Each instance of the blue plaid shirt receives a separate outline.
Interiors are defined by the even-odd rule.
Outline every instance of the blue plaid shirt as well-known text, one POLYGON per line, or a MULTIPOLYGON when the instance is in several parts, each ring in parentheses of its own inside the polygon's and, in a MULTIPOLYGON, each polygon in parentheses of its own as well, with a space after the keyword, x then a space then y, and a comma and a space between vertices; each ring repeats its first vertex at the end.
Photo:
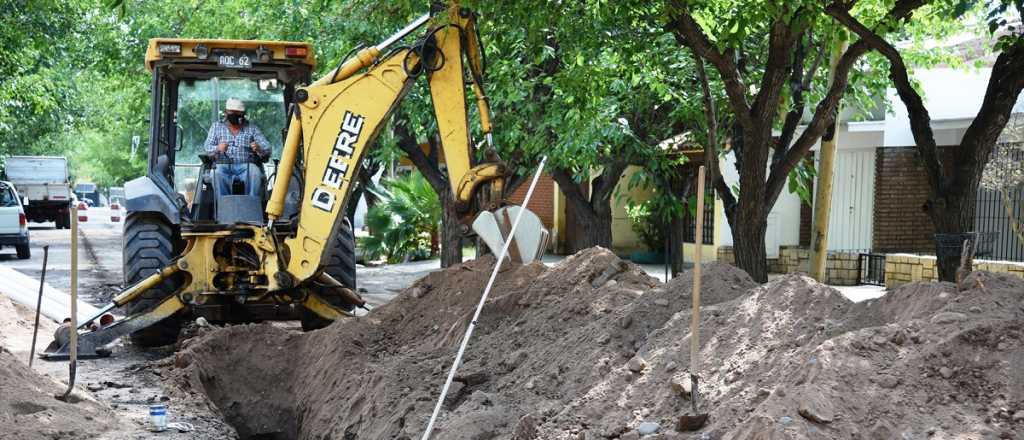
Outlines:
POLYGON ((259 128, 247 121, 242 126, 237 134, 232 134, 228 124, 222 121, 218 121, 211 126, 205 144, 207 153, 216 153, 216 163, 249 163, 254 161, 255 154, 250 146, 251 142, 256 142, 261 158, 269 158, 271 154, 271 147, 269 142, 262 133, 259 128), (218 153, 217 148, 222 141, 228 144, 226 153, 218 153))

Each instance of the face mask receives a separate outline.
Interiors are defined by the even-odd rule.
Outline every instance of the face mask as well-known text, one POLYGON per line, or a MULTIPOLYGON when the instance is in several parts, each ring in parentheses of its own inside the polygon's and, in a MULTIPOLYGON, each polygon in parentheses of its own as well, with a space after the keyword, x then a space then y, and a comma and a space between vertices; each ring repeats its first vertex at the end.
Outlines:
POLYGON ((240 125, 244 117, 240 114, 227 114, 226 118, 231 124, 236 125, 240 125))

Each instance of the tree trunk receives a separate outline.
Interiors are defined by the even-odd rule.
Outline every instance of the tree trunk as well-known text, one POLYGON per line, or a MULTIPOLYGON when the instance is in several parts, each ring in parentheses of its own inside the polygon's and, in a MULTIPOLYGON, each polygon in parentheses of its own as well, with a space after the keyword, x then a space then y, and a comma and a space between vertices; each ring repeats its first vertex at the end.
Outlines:
POLYGON ((758 215, 744 215, 743 211, 738 211, 731 226, 733 232, 734 242, 735 265, 744 270, 757 282, 762 283, 767 282, 767 257, 765 247, 765 242, 767 222, 758 215))
POLYGON ((404 125, 395 123, 393 129, 399 146, 424 176, 438 197, 442 208, 441 223, 439 232, 441 267, 446 268, 462 262, 462 230, 451 189, 446 177, 437 164, 436 156, 439 149, 436 137, 429 138, 431 149, 430 158, 423 153, 411 132, 404 125))
MULTIPOLYGON (((665 187, 669 188, 673 197, 683 204, 684 210, 688 210, 688 199, 697 186, 697 172, 699 164, 691 163, 677 169, 663 180, 665 187)), ((686 224, 684 220, 687 214, 682 216, 673 216, 667 225, 668 229, 666 235, 668 243, 669 252, 666 256, 670 264, 673 277, 679 275, 683 270, 684 260, 683 249, 686 224)), ((697 213, 698 216, 704 213, 697 213)))
MULTIPOLYGON (((979 184, 980 171, 971 176, 964 176, 959 185, 948 189, 945 194, 933 195, 927 206, 928 213, 935 228, 936 234, 965 234, 974 230, 974 219, 977 201, 976 196, 979 184)), ((956 249, 943 249, 940 240, 936 239, 936 250, 938 274, 940 280, 953 282, 956 278, 956 272, 960 264, 960 250, 962 242, 957 244, 956 249)))
POLYGON ((442 215, 440 231, 440 250, 441 268, 447 268, 462 262, 462 236, 458 214, 455 208, 454 197, 448 189, 439 192, 442 206, 442 215))
POLYGON ((580 234, 572 252, 577 252, 581 250, 596 246, 600 246, 609 249, 612 247, 612 240, 611 225, 612 221, 610 208, 603 214, 598 214, 592 209, 578 209, 576 212, 576 219, 582 234, 580 234))
POLYGON ((600 246, 610 250, 612 246, 612 219, 611 196, 628 163, 615 161, 609 164, 605 165, 601 175, 592 180, 589 197, 582 191, 569 172, 560 168, 556 168, 551 171, 551 176, 558 184, 566 199, 572 206, 577 225, 582 234, 578 234, 576 243, 571 244, 571 251, 575 252, 595 246, 600 246))
POLYGON ((669 229, 667 233, 669 252, 666 256, 669 260, 672 276, 675 277, 682 273, 684 268, 684 251, 683 253, 684 242, 685 224, 682 216, 674 216, 668 226, 669 229))

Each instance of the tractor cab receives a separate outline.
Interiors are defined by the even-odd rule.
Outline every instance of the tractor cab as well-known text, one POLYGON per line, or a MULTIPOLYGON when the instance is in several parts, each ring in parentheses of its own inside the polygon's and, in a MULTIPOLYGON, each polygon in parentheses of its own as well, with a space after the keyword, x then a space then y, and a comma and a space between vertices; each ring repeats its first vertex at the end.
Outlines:
POLYGON ((295 88, 309 83, 314 65, 312 48, 308 43, 243 40, 155 39, 149 41, 145 62, 152 74, 149 160, 147 176, 128 183, 125 189, 128 212, 150 212, 165 217, 167 222, 176 225, 228 225, 236 223, 262 223, 268 183, 274 177, 287 125, 287 110, 292 102, 295 88), (257 196, 248 195, 245 186, 246 178, 235 178, 230 184, 228 194, 215 195, 215 156, 208 154, 207 138, 212 126, 225 119, 225 105, 231 97, 244 102, 246 122, 259 129, 268 141, 271 154, 249 169, 263 169, 257 196))

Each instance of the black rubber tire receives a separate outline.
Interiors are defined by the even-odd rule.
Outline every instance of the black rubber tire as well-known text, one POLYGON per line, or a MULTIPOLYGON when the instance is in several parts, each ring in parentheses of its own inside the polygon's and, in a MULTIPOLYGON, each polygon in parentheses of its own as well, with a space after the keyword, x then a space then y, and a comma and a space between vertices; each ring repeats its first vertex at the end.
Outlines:
MULTIPOLYGON (((357 287, 356 280, 356 266, 355 237, 348 219, 346 218, 331 247, 331 253, 327 256, 324 271, 336 280, 354 291, 357 287)), ((301 322, 303 331, 309 331, 318 329, 328 326, 332 321, 324 319, 304 307, 301 311, 301 322)), ((356 306, 338 295, 334 295, 320 290, 319 294, 324 295, 324 299, 333 305, 350 312, 355 310, 356 306)))
POLYGON ((63 215, 59 214, 55 219, 55 226, 57 230, 64 229, 70 229, 70 210, 67 214, 63 215))
MULTIPOLYGON (((123 246, 123 272, 126 287, 132 285, 157 272, 169 264, 177 254, 180 247, 180 237, 174 227, 161 216, 151 213, 129 213, 124 223, 123 246)), ((131 334, 131 340, 136 345, 144 347, 162 346, 176 342, 183 321, 179 314, 167 318, 151 326, 131 334)), ((139 298, 125 306, 128 315, 145 312, 150 310, 176 291, 180 283, 178 279, 168 279, 155 288, 144 293, 139 298)))
POLYGON ((31 258, 31 253, 30 248, 28 244, 22 245, 16 245, 16 250, 17 258, 23 260, 31 258))

